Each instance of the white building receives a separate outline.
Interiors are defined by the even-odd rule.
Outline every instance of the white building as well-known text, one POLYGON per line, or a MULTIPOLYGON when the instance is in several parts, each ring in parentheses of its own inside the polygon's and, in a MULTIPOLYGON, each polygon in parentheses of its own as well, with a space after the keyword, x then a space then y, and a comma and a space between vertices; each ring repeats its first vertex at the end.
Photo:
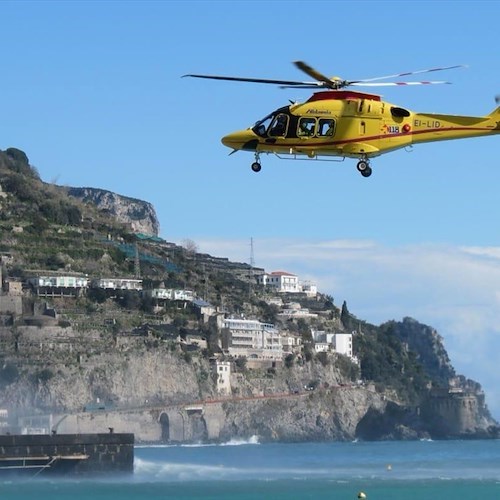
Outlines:
POLYGON ((353 335, 350 333, 331 333, 323 331, 312 331, 312 335, 315 345, 315 351, 318 352, 332 351, 349 357, 352 361, 357 362, 357 358, 353 354, 353 340, 352 342, 353 335))
POLYGON ((328 343, 324 342, 315 342, 314 345, 314 350, 316 353, 323 352, 327 352, 331 350, 332 350, 332 345, 328 343))
POLYGON ((40 276, 28 278, 27 282, 36 288, 86 288, 88 285, 88 278, 80 276, 68 275, 63 275, 55 276, 48 275, 44 276, 40 276))
POLYGON ((283 348, 279 331, 272 324, 262 323, 256 320, 234 319, 224 319, 222 327, 228 329, 230 335, 228 349, 228 354, 238 357, 246 357, 250 367, 252 361, 259 362, 268 362, 281 361, 283 357, 283 348))
POLYGON ((192 301, 194 300, 194 294, 192 291, 186 290, 173 290, 173 300, 177 300, 192 301))
POLYGON ((280 292, 297 293, 302 291, 297 276, 283 271, 276 271, 269 274, 265 273, 257 277, 257 282, 262 285, 271 287, 276 289, 276 291, 280 292))
POLYGON ((302 308, 299 303, 287 303, 283 308, 278 314, 278 316, 284 317, 288 319, 299 318, 313 318, 319 316, 315 313, 311 313, 308 308, 302 308))
POLYGON ((300 287, 301 291, 307 295, 309 297, 316 297, 317 295, 317 285, 314 283, 310 281, 305 281, 300 283, 300 287))
POLYGON ((152 289, 144 290, 144 294, 154 299, 165 300, 171 300, 172 298, 172 291, 171 289, 159 288, 154 288, 156 289, 152 289))
POLYGON ((40 276, 31 277, 26 280, 27 282, 38 296, 53 297, 57 297, 68 296, 75 297, 85 292, 88 287, 88 278, 84 276, 72 275, 38 275, 40 276))
POLYGON ((352 359, 353 357, 353 349, 352 334, 344 333, 336 333, 335 336, 335 351, 340 354, 347 356, 352 359))
POLYGON ((282 335, 281 340, 282 346, 284 351, 288 353, 300 350, 302 343, 302 339, 300 336, 296 335, 292 335, 288 334, 289 335, 282 335))
POLYGON ((217 360, 215 364, 215 368, 217 377, 217 392, 222 395, 231 395, 231 383, 230 379, 231 373, 231 363, 226 361, 221 361, 217 360))
POLYGON ((186 290, 169 289, 161 288, 154 288, 156 289, 145 290, 144 293, 150 296, 154 299, 163 300, 177 300, 194 301, 194 294, 192 291, 186 290))
POLYGON ((119 278, 102 278, 100 279, 96 279, 92 281, 92 287, 97 288, 109 290, 131 290, 142 291, 142 283, 143 283, 141 279, 119 278))

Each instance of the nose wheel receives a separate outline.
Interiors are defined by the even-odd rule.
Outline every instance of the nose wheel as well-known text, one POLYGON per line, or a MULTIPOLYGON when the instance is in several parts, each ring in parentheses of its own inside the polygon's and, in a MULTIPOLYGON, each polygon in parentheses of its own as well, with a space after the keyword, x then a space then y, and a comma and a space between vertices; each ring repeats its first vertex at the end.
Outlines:
POLYGON ((252 163, 251 168, 253 172, 260 172, 261 168, 262 168, 260 162, 260 156, 258 152, 256 152, 255 155, 255 161, 252 163))
POLYGON ((372 170, 367 159, 364 160, 360 160, 357 164, 357 168, 363 177, 367 177, 371 176, 372 172, 372 170))

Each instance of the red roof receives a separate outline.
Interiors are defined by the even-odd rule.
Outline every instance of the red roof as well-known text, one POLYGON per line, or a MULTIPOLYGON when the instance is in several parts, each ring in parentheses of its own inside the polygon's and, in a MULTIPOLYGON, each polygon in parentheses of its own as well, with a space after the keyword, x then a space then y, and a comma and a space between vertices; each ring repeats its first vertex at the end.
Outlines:
POLYGON ((270 273, 271 275, 280 276, 296 276, 296 275, 283 271, 274 271, 270 273))

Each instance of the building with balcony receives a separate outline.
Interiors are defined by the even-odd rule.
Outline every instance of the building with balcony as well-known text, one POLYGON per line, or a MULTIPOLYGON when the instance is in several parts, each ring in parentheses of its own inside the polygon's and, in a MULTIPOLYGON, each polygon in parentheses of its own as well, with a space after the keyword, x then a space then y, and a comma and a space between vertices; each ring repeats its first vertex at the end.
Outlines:
POLYGON ((30 277, 25 281, 38 296, 51 297, 78 296, 85 291, 89 285, 89 281, 86 276, 78 275, 68 275, 48 274, 30 277))
POLYGON ((143 283, 141 279, 123 278, 101 278, 92 280, 91 285, 94 288, 100 288, 106 290, 130 290, 141 291, 143 283))
POLYGON ((247 366, 251 368, 254 367, 261 367, 267 365, 271 366, 277 362, 281 362, 283 358, 283 348, 280 334, 274 325, 260 322, 256 320, 236 319, 224 319, 222 327, 227 330, 228 334, 225 343, 221 347, 231 355, 237 357, 243 357, 247 358, 247 366))
POLYGON ((298 277, 290 273, 282 271, 276 271, 269 273, 264 273, 256 277, 258 284, 273 288, 278 292, 285 293, 297 293, 302 291, 299 285, 298 277))

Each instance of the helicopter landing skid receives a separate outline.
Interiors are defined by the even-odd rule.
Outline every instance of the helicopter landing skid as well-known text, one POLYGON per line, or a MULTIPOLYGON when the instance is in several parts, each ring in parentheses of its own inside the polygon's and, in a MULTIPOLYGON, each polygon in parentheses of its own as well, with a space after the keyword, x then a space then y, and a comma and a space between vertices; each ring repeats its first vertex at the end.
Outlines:
MULTIPOLYGON (((317 156, 305 158, 303 157, 299 157, 293 153, 290 158, 290 156, 285 157, 275 153, 273 154, 280 159, 307 161, 315 160, 317 161, 340 162, 344 162, 346 158, 345 156, 340 158, 324 157, 317 156)), ((368 156, 362 156, 360 160, 357 164, 357 168, 363 177, 368 177, 372 174, 372 170, 370 166, 368 156)))
POLYGON ((318 155, 311 157, 304 158, 303 155, 299 156, 296 154, 291 154, 287 156, 281 156, 277 153, 272 153, 277 157, 282 160, 308 161, 314 160, 314 161, 337 162, 344 162, 346 157, 337 158, 327 157, 321 157, 318 155))
MULTIPOLYGON (((276 157, 282 160, 309 161, 313 160, 317 161, 334 162, 345 162, 346 157, 337 158, 325 157, 321 157, 317 155, 313 157, 304 158, 295 154, 284 156, 277 153, 273 153, 276 157)), ((369 161, 368 157, 362 157, 357 164, 357 168, 363 177, 367 177, 371 176, 372 172, 369 161)), ((255 151, 255 161, 251 165, 251 170, 257 173, 261 171, 262 167, 260 161, 260 153, 255 151)))

